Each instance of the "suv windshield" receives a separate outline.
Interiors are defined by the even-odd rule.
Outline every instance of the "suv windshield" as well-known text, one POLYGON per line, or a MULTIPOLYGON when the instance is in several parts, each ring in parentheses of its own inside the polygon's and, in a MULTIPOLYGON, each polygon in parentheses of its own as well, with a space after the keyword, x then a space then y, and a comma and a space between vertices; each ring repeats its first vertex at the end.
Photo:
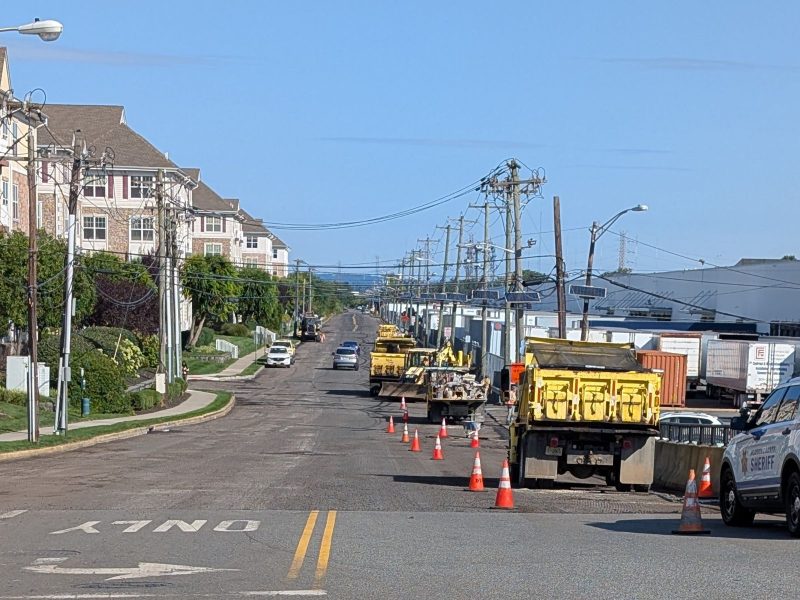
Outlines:
POLYGON ((270 353, 286 353, 287 351, 286 347, 280 346, 274 346, 270 349, 270 353))

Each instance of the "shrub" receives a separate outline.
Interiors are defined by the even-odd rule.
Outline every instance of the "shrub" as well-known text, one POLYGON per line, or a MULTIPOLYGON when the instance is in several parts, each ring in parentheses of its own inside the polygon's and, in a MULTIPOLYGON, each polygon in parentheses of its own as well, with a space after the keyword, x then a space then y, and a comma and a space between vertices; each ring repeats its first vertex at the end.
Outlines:
POLYGON ((92 412, 103 413, 125 413, 130 412, 131 406, 125 390, 124 377, 121 367, 110 358, 98 350, 94 350, 77 357, 73 364, 73 376, 70 385, 70 397, 76 408, 80 406, 81 398, 85 396, 92 400, 92 412), (81 382, 80 371, 83 367, 86 385, 86 389, 81 391, 81 382))
POLYGON ((25 392, 13 390, 8 390, 4 388, 0 388, 0 402, 23 406, 27 404, 27 395, 25 392))
POLYGON ((196 342, 196 346, 202 346, 213 345, 215 337, 214 331, 210 328, 204 327, 201 332, 196 342))
POLYGON ((188 386, 187 382, 180 378, 176 378, 173 383, 167 385, 167 395, 169 400, 175 400, 180 399, 185 392, 188 386))
POLYGON ((157 391, 153 389, 144 389, 130 394, 130 399, 131 407, 136 411, 143 411, 151 409, 160 404, 161 398, 157 391))
MULTIPOLYGON (((60 335, 44 335, 39 342, 38 349, 38 360, 47 364, 50 368, 50 379, 51 383, 56 383, 58 378, 58 367, 61 349, 60 335)), ((73 335, 71 339, 71 366, 75 366, 76 362, 82 355, 95 350, 95 346, 89 341, 77 335, 73 335)))
POLYGON ((158 366, 160 358, 160 341, 158 335, 151 335, 143 337, 140 341, 140 344, 143 354, 145 366, 154 368, 158 366))
POLYGON ((145 358, 143 353, 138 346, 134 344, 127 339, 123 339, 120 344, 120 348, 115 361, 119 364, 125 374, 133 375, 137 373, 139 369, 145 366, 145 358))
POLYGON ((236 337, 249 337, 251 333, 249 329, 245 324, 237 323, 224 323, 221 328, 221 333, 224 335, 236 337))
POLYGON ((96 347, 100 349, 109 356, 113 356, 120 353, 117 347, 119 341, 121 349, 121 343, 124 339, 138 347, 138 341, 134 333, 125 329, 112 327, 89 327, 80 331, 77 335, 89 341, 96 347))

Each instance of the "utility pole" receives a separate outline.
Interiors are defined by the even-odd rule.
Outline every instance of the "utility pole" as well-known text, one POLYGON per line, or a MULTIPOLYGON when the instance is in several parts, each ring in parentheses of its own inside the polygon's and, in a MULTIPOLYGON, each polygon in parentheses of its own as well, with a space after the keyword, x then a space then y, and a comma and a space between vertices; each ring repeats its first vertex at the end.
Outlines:
POLYGON ((171 293, 173 309, 173 342, 174 364, 174 379, 183 378, 182 359, 181 327, 180 278, 178 257, 179 257, 177 208, 175 209, 170 232, 171 238, 172 272, 171 270, 172 284, 171 293))
MULTIPOLYGON (((424 255, 425 271, 425 293, 430 294, 430 245, 432 241, 429 235, 423 240, 418 240, 418 242, 424 243, 425 247, 424 255)), ((429 301, 426 297, 424 304, 424 309, 425 315, 423 322, 424 346, 428 348, 429 340, 429 318, 428 311, 429 301)))
POLYGON ((68 214, 67 239, 67 251, 65 264, 66 276, 64 294, 64 314, 61 335, 61 356, 59 364, 59 375, 57 387, 56 417, 54 425, 54 433, 66 434, 68 426, 69 386, 71 379, 70 357, 71 351, 72 318, 74 311, 74 291, 73 287, 74 275, 74 262, 76 239, 76 218, 78 198, 82 180, 82 166, 83 142, 81 133, 78 129, 73 135, 72 164, 67 208, 68 214))
POLYGON ((308 313, 313 316, 313 280, 312 269, 310 265, 308 267, 308 313))
POLYGON ((27 411, 28 425, 28 441, 32 443, 39 443, 38 394, 38 327, 37 300, 38 293, 37 274, 38 249, 37 244, 37 206, 36 173, 36 151, 34 137, 34 128, 31 117, 33 111, 28 107, 27 158, 28 204, 29 267, 28 274, 29 300, 28 330, 29 342, 28 403, 27 411))
MULTIPOLYGON (((445 293, 446 290, 447 274, 449 263, 449 253, 451 230, 451 226, 449 223, 444 227, 437 226, 437 228, 444 229, 446 230, 445 241, 444 260, 440 287, 440 293, 445 293)), ((439 301, 439 321, 437 335, 437 348, 441 348, 443 343, 444 319, 444 301, 439 301)))
POLYGON ((294 337, 298 337, 299 305, 300 298, 299 289, 299 279, 300 259, 296 259, 295 284, 294 312, 294 337))
POLYGON ((168 335, 166 302, 167 286, 166 259, 166 220, 164 200, 163 170, 159 169, 156 176, 155 192, 157 209, 157 225, 158 239, 157 250, 159 279, 159 334, 160 346, 159 373, 166 373, 168 361, 168 335))
POLYGON ((162 245, 162 250, 164 254, 165 272, 165 283, 164 310, 166 318, 166 330, 167 350, 166 354, 167 362, 167 380, 169 384, 173 383, 175 378, 174 363, 174 339, 172 296, 172 258, 171 254, 172 242, 172 212, 165 202, 161 202, 164 206, 164 214, 165 218, 164 227, 164 242, 162 245))
POLYGON ((400 279, 398 283, 396 292, 395 296, 397 300, 397 317, 395 324, 402 328, 403 325, 401 318, 402 314, 402 299, 400 298, 403 288, 405 284, 405 266, 406 262, 405 255, 401 261, 400 270, 400 279))
POLYGON ((553 202, 554 218, 555 249, 556 255, 556 284, 558 311, 558 320, 559 338, 566 339, 566 305, 565 282, 565 268, 563 258, 561 228, 560 205, 560 200, 558 196, 554 196, 553 202))
MULTIPOLYGON (((458 233, 458 237, 456 257, 456 267, 454 281, 454 291, 459 292, 460 288, 461 253, 463 244, 464 217, 461 214, 458 219, 459 228, 458 233)), ((454 345, 456 326, 457 309, 458 303, 453 301, 451 319, 451 332, 449 338, 452 346, 454 345)))
MULTIPOLYGON (((520 191, 518 171, 520 166, 513 158, 509 163, 511 185, 510 190, 514 215, 514 266, 515 270, 514 291, 523 291, 522 256, 522 237, 520 191)), ((518 305, 516 309, 516 336, 514 352, 516 362, 520 361, 520 349, 525 337, 524 308, 518 305)))

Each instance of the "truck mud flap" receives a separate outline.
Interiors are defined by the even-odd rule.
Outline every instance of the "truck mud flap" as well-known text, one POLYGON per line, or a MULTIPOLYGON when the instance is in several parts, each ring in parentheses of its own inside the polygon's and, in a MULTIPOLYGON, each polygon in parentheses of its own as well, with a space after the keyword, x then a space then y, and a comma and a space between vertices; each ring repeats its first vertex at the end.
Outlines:
POLYGON ((546 455, 546 449, 549 436, 546 434, 541 434, 530 432, 524 436, 521 447, 523 456, 519 457, 524 460, 523 470, 525 479, 540 479, 553 480, 557 479, 559 456, 546 455))
POLYGON ((653 483, 656 437, 630 437, 631 447, 621 449, 619 483, 626 485, 649 485, 653 483))

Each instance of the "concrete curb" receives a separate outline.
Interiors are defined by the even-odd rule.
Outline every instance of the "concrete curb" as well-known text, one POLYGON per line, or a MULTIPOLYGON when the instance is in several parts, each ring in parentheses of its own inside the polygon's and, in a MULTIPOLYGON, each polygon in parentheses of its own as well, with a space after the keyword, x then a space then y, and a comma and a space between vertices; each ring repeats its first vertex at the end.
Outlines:
POLYGON ((249 375, 245 376, 239 375, 219 376, 209 375, 197 375, 195 376, 190 376, 189 381, 197 381, 220 382, 254 381, 256 375, 249 375))
POLYGON ((234 408, 236 401, 236 395, 232 393, 228 403, 221 408, 213 412, 183 419, 179 417, 153 425, 137 427, 118 432, 106 434, 87 439, 55 446, 31 449, 5 453, 0 453, 0 463, 15 460, 44 456, 49 456, 109 442, 127 439, 147 434, 151 429, 164 428, 179 425, 190 425, 199 424, 217 419, 226 416, 234 408))

